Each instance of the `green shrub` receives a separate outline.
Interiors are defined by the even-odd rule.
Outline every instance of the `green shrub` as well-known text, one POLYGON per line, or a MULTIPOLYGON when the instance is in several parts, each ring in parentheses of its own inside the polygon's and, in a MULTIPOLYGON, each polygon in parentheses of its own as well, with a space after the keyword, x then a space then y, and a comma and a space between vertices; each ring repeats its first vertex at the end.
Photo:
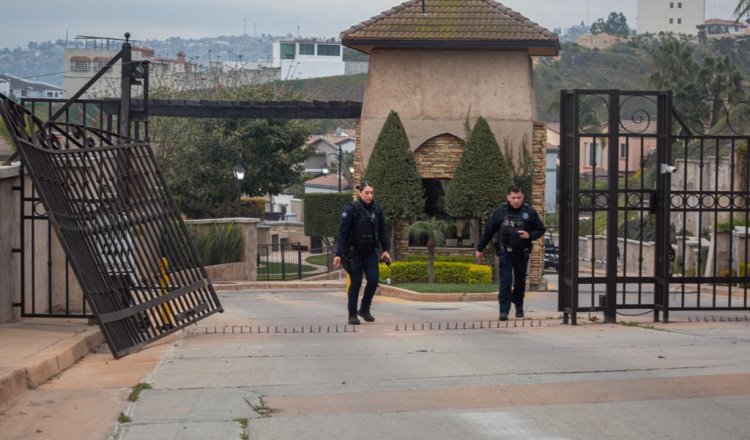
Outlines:
POLYGON ((308 236, 317 236, 336 237, 337 235, 342 213, 347 204, 352 201, 352 192, 343 192, 341 193, 315 193, 305 194, 304 199, 304 233, 308 236))
MULTIPOLYGON (((488 266, 475 264, 452 262, 436 262, 435 267, 436 283, 445 283, 483 284, 492 282, 492 269, 488 266)), ((394 283, 415 282, 427 282, 427 262, 419 261, 400 261, 392 263, 389 274, 394 283)), ((384 272, 381 266, 381 277, 383 277, 384 272)))
MULTIPOLYGON (((749 276, 750 278, 750 262, 746 262, 744 263, 740 263, 739 266, 739 272, 738 276, 747 280, 749 276)), ((750 283, 741 283, 743 282, 739 283, 739 287, 750 287, 750 283)))
POLYGON ((391 277, 391 268, 389 267, 384 263, 380 263, 379 266, 379 277, 381 281, 391 277))
POLYGON ((264 197, 242 197, 240 204, 240 213, 241 217, 256 218, 262 219, 265 212, 265 204, 266 202, 264 197))
POLYGON ((244 244, 241 226, 234 223, 220 224, 217 223, 209 225, 188 224, 187 227, 189 233, 193 239, 197 250, 203 264, 207 266, 241 261, 242 251, 244 244))

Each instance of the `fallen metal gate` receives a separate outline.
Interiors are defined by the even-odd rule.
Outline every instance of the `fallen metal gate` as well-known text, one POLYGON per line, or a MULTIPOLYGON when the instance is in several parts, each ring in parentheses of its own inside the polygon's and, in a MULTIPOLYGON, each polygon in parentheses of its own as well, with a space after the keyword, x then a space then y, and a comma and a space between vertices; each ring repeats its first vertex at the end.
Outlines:
POLYGON ((198 256, 149 145, 94 128, 42 122, 25 109, 0 94, 0 112, 44 205, 48 217, 114 356, 118 358, 150 342, 161 338, 223 309, 198 256))
POLYGON ((564 313, 564 322, 576 323, 578 313, 603 312, 606 322, 615 322, 617 314, 653 313, 655 321, 668 321, 670 311, 748 310, 750 246, 748 199, 750 156, 747 152, 750 136, 693 135, 673 107, 671 92, 644 92, 609 90, 576 90, 561 92, 560 215, 559 310, 564 313))

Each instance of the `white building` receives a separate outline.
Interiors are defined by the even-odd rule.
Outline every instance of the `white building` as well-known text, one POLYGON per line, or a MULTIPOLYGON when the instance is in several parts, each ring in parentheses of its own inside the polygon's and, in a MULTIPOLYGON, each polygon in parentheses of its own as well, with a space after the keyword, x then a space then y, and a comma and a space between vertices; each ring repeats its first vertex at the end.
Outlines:
POLYGON ((8 79, 0 77, 0 94, 7 96, 11 95, 10 94, 10 82, 8 79))
POLYGON ((57 86, 47 83, 22 79, 12 75, 6 74, 0 75, 0 93, 10 97, 11 96, 19 100, 25 98, 45 98, 56 99, 62 97, 62 90, 57 86))
POLYGON ((705 22, 705 0, 637 0, 637 30, 638 34, 649 33, 657 34, 661 32, 690 35, 697 35, 698 31, 697 27, 705 22))
POLYGON ((281 80, 303 79, 343 75, 347 74, 346 65, 343 59, 343 49, 340 42, 326 42, 291 40, 275 41, 272 45, 272 66, 280 69, 280 76, 281 80))

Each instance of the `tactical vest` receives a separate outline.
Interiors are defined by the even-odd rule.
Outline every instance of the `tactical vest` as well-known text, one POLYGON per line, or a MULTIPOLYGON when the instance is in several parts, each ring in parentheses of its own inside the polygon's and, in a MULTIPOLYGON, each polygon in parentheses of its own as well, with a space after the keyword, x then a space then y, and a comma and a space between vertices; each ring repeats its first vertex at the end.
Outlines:
POLYGON ((529 216, 524 204, 518 211, 511 213, 506 205, 504 216, 497 234, 494 241, 506 250, 518 251, 530 247, 530 240, 520 238, 519 231, 524 230, 529 216))

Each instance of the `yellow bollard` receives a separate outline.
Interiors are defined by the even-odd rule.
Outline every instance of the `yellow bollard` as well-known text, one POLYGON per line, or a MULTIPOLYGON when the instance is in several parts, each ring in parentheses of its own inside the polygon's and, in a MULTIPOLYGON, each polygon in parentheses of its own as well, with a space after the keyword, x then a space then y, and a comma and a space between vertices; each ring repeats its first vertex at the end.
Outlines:
MULTIPOLYGON (((159 283, 162 288, 162 295, 168 294, 168 288, 171 283, 171 279, 168 272, 169 266, 168 260, 165 257, 160 258, 158 263, 161 274, 159 281, 159 283)), ((163 324, 164 327, 175 326, 175 323, 171 321, 172 315, 171 307, 168 302, 164 302, 159 308, 163 324)))

